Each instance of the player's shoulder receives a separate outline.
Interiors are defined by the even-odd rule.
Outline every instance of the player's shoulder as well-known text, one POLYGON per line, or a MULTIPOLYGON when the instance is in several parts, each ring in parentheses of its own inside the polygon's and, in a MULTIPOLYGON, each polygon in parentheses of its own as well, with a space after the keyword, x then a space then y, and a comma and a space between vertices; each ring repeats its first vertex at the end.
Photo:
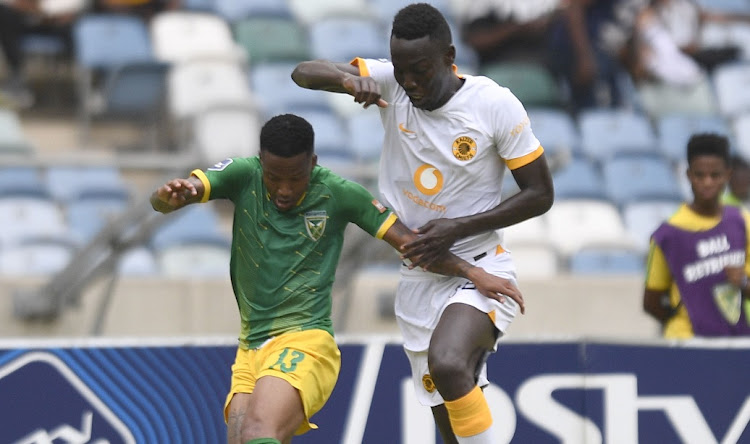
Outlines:
POLYGON ((465 86, 467 89, 467 96, 470 100, 474 99, 477 106, 484 106, 488 108, 492 108, 504 110, 512 110, 517 108, 520 104, 520 102, 510 89, 497 83, 493 80, 484 76, 479 75, 477 76, 463 76, 466 80, 465 86))

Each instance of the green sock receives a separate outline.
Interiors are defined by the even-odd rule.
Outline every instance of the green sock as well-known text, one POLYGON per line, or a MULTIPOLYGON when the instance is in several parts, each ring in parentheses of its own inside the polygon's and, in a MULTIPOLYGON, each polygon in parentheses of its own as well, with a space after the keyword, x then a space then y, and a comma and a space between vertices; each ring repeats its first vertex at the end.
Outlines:
POLYGON ((258 438, 246 442, 245 444, 281 444, 281 442, 275 439, 271 438, 258 438))

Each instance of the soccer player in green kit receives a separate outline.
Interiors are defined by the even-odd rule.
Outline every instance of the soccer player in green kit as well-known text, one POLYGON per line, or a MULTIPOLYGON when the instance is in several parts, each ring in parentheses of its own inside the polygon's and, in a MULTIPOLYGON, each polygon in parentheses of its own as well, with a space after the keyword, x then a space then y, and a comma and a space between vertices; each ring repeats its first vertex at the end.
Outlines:
MULTIPOLYGON (((227 159, 205 170, 194 170, 189 177, 171 180, 154 191, 150 201, 156 211, 167 213, 189 204, 227 198, 235 204, 230 275, 241 318, 241 330, 235 363, 232 367, 232 379, 224 410, 229 444, 269 444, 290 443, 293 435, 304 433, 315 426, 309 418, 322 408, 333 390, 340 368, 340 352, 334 340, 331 317, 331 291, 342 246, 345 227, 351 221, 373 236, 384 240, 399 250, 417 236, 362 186, 342 178, 316 164, 313 129, 306 120, 290 113, 271 118, 261 129, 259 157, 227 159)), ((449 253, 429 270, 453 277, 460 282, 471 280, 486 297, 502 300, 509 296, 524 308, 522 295, 510 281, 490 274, 449 253)))

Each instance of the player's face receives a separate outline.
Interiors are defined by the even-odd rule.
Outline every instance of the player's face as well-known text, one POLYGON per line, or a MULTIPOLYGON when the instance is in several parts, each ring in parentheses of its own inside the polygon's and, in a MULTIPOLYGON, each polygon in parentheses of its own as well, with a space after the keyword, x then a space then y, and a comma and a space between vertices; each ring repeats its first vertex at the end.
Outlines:
POLYGON ((728 181, 730 171, 724 160, 720 157, 716 156, 704 155, 693 158, 687 170, 687 175, 690 182, 696 203, 707 203, 718 202, 723 191, 728 181))
POLYGON ((454 91, 452 81, 456 77, 452 68, 455 55, 455 50, 452 45, 447 48, 430 40, 428 36, 412 40, 401 39, 392 37, 390 43, 391 57, 394 68, 394 75, 397 82, 405 91, 415 107, 427 110, 433 110, 444 104, 450 97, 454 91))
POLYGON ((263 169, 263 181, 272 202, 282 213, 295 207, 304 194, 308 187, 312 170, 317 161, 317 156, 313 154, 302 153, 292 157, 283 157, 272 154, 262 149, 260 155, 261 164, 263 169))

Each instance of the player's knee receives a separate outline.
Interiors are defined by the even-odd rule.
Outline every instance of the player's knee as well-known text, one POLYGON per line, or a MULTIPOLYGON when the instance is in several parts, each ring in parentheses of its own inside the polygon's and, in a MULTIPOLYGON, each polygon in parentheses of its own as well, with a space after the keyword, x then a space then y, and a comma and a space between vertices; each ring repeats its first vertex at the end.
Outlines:
POLYGON ((241 442, 244 443, 254 439, 279 436, 280 430, 278 430, 270 424, 269 424, 260 417, 253 415, 249 415, 244 418, 240 434, 241 438, 241 442))
POLYGON ((428 364, 430 375, 439 389, 442 385, 451 381, 456 381, 472 377, 472 372, 469 368, 464 360, 452 354, 435 352, 431 352, 428 356, 428 364))

